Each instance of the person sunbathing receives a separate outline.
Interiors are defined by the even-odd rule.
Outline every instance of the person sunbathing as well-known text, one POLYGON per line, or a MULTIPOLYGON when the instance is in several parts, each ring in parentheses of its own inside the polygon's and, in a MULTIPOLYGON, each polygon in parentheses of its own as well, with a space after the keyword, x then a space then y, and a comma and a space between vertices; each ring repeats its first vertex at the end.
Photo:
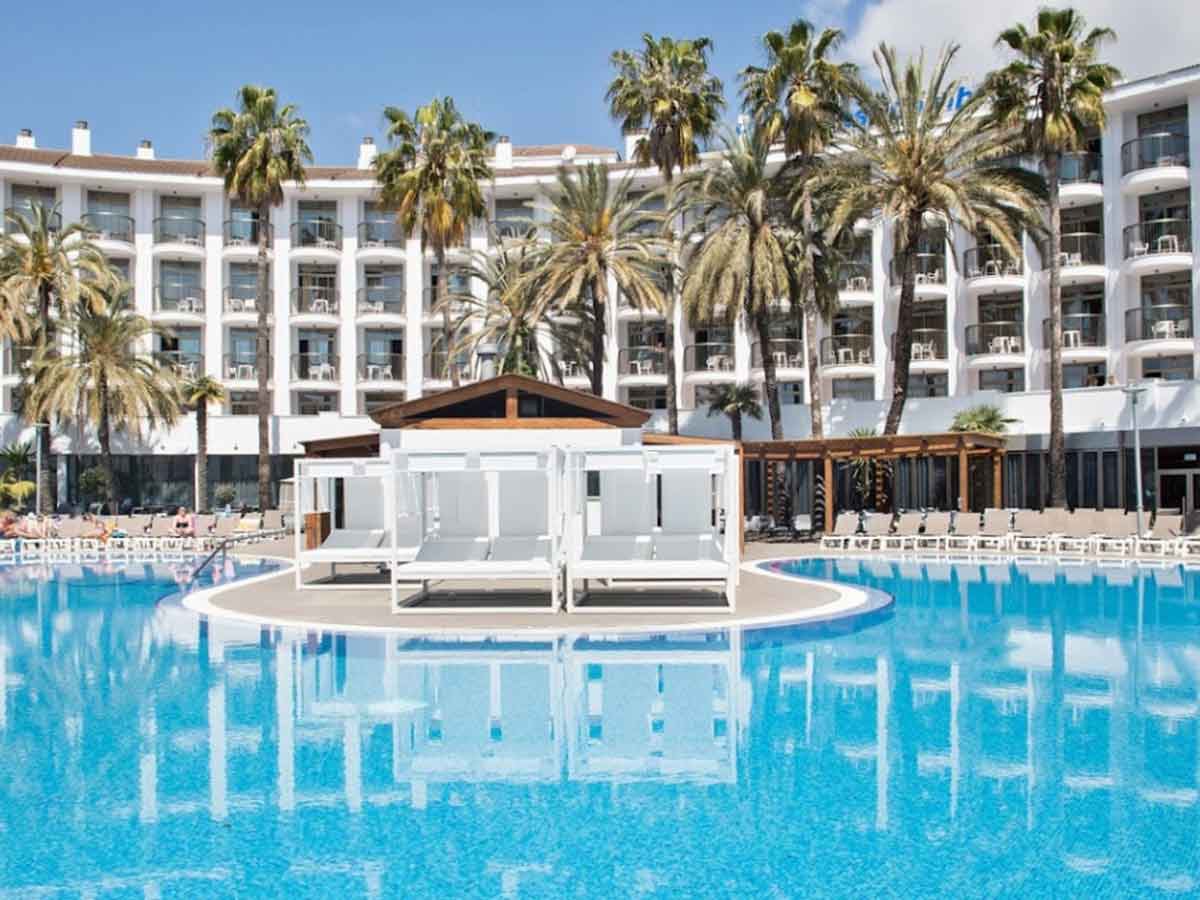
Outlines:
POLYGON ((48 519, 30 515, 16 524, 15 536, 32 540, 43 540, 51 536, 50 524, 48 519))
POLYGON ((0 520, 0 538, 7 539, 13 539, 19 536, 18 532, 19 525, 17 517, 10 511, 4 513, 0 520))
POLYGON ((80 536, 87 539, 95 539, 105 543, 112 534, 112 530, 106 522, 102 519, 89 513, 85 513, 82 517, 85 529, 80 536))
POLYGON ((195 537, 195 523, 192 516, 189 515, 185 507, 180 506, 177 511, 173 524, 173 531, 176 537, 195 537))

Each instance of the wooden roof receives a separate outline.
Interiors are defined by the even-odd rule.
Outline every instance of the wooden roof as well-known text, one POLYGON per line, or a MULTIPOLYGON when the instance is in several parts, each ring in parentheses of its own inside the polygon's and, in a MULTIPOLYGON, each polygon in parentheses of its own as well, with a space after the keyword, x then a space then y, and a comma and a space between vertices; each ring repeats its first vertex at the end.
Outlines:
POLYGON ((484 429, 641 428, 650 416, 649 412, 525 376, 508 374, 416 399, 382 406, 370 413, 373 420, 385 428, 464 429, 484 429))
POLYGON ((946 433, 829 438, 821 439, 749 441, 743 442, 743 452, 747 458, 790 459, 805 459, 871 457, 892 458, 909 456, 954 455, 962 451, 969 453, 1003 453, 1006 448, 1005 436, 978 432, 950 432, 946 433))
POLYGON ((380 451, 380 436, 377 432, 356 435, 317 439, 301 442, 306 456, 325 457, 361 458, 378 456, 380 451))

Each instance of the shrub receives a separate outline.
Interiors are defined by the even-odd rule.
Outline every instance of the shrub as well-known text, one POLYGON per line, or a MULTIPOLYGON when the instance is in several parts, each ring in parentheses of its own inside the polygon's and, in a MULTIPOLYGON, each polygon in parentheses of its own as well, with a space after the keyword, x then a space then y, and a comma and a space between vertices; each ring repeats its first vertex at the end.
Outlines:
POLYGON ((230 484, 222 484, 217 486, 213 495, 216 508, 222 508, 233 505, 237 497, 237 492, 235 487, 230 484))

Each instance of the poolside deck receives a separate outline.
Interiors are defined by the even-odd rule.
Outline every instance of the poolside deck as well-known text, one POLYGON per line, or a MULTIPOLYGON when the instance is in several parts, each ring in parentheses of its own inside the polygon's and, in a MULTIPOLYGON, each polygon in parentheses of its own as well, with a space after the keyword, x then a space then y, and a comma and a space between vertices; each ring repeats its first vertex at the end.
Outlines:
MULTIPOLYGON (((354 570, 341 567, 336 583, 357 585, 359 589, 342 591, 318 590, 295 591, 291 571, 250 585, 236 585, 210 597, 211 613, 248 617, 281 625, 452 631, 496 631, 601 629, 611 631, 665 627, 696 627, 706 624, 718 626, 801 616, 837 600, 841 594, 834 589, 804 585, 743 571, 736 613, 725 612, 719 597, 680 590, 671 600, 689 607, 678 612, 640 613, 621 610, 621 605, 645 600, 634 594, 605 594, 603 611, 553 615, 505 612, 503 605, 528 605, 531 594, 516 583, 512 592, 483 594, 484 584, 465 582, 454 583, 455 600, 440 592, 418 608, 431 610, 426 616, 415 610, 400 616, 392 614, 385 576, 378 576, 363 567, 354 570), (497 612, 454 613, 443 610, 446 604, 469 598, 472 605, 495 604, 497 612)), ((747 544, 745 560, 813 554, 820 551, 817 544, 747 544)), ((292 558, 294 545, 288 540, 239 547, 238 555, 292 558)), ((330 578, 320 567, 311 570, 310 578, 330 578)))

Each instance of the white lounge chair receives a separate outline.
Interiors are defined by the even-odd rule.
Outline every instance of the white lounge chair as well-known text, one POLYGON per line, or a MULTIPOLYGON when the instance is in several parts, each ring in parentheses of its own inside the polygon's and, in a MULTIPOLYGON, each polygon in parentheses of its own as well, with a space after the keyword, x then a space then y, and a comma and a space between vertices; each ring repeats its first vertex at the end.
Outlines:
POLYGON ((918 512, 907 512, 900 515, 893 533, 880 537, 879 547, 884 550, 897 550, 901 551, 913 549, 923 523, 923 515, 918 512))
POLYGON ((852 536, 848 543, 849 548, 854 549, 872 550, 878 548, 883 538, 891 533, 892 519, 891 514, 882 514, 876 513, 869 516, 866 521, 862 534, 852 536))
POLYGON ((1051 544, 1055 553, 1083 554, 1091 550, 1099 530, 1099 522, 1095 510, 1078 510, 1066 517, 1066 529, 1058 534, 1051 544))
POLYGON ((826 549, 846 549, 849 545, 850 540, 857 534, 860 523, 860 518, 858 512, 840 512, 837 517, 834 529, 831 533, 823 535, 821 539, 821 548, 826 549))
POLYGON ((975 512, 960 512, 955 515, 954 522, 954 531, 946 537, 944 543, 947 550, 958 550, 970 552, 976 550, 976 541, 981 532, 980 515, 975 512))
POLYGON ((1180 542, 1183 531, 1184 516, 1180 514, 1171 514, 1157 513, 1152 529, 1146 537, 1139 536, 1136 541, 1136 553, 1145 555, 1162 556, 1174 555, 1180 553, 1180 542))
POLYGON ((1092 551, 1099 556, 1125 556, 1133 554, 1136 550, 1138 537, 1136 516, 1117 510, 1105 510, 1100 515, 1097 528, 1098 534, 1093 538, 1092 551))
POLYGON ((951 516, 949 512, 933 511, 926 514, 923 532, 913 540, 913 549, 918 551, 923 550, 940 550, 946 548, 946 541, 950 534, 951 516))
POLYGON ((983 524, 980 532, 975 539, 975 549, 987 549, 999 551, 1006 551, 1010 549, 1013 538, 1013 532, 1010 513, 1006 510, 994 508, 989 508, 984 510, 983 524))

